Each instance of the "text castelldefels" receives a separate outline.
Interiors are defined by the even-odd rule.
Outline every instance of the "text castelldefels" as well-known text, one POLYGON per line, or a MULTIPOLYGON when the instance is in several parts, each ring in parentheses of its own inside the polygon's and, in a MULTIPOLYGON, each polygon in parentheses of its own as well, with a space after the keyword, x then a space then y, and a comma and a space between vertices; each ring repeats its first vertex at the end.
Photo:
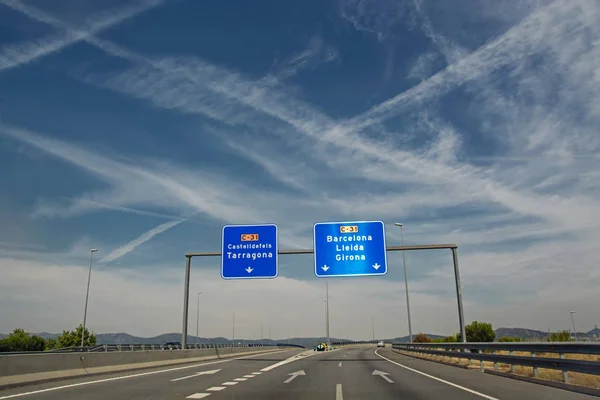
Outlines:
POLYGON ((384 224, 380 221, 347 221, 345 222, 335 222, 317 223, 314 227, 314 247, 315 273, 317 277, 356 276, 383 275, 387 273, 387 261, 384 224))

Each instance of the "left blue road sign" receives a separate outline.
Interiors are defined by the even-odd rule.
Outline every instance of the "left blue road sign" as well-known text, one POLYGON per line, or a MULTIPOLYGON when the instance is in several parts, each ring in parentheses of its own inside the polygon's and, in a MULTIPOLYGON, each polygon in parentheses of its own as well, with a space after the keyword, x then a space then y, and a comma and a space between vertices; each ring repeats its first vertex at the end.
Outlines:
POLYGON ((228 225, 223 227, 222 236, 222 253, 221 274, 224 279, 256 279, 275 278, 278 274, 278 251, 277 226, 273 224, 264 224, 262 225, 228 225))

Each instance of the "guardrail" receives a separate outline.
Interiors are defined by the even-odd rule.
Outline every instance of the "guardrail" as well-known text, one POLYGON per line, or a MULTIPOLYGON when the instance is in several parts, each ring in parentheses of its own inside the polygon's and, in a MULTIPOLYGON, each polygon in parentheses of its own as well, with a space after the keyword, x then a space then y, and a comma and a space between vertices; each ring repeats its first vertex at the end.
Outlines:
POLYGON ((376 340, 374 341, 350 341, 336 342, 332 342, 331 345, 340 346, 348 345, 367 344, 375 344, 379 342, 380 341, 376 340))
POLYGON ((494 342, 490 343, 392 343, 392 349, 422 354, 437 356, 436 358, 447 357, 461 359, 467 359, 471 366, 474 359, 480 361, 480 371, 484 373, 484 361, 494 362, 494 371, 498 371, 498 363, 511 365, 511 372, 515 374, 515 366, 533 367, 533 376, 538 378, 538 368, 561 370, 563 374, 563 381, 568 384, 569 380, 568 372, 575 372, 596 375, 600 375, 600 362, 570 359, 565 359, 565 354, 575 354, 600 355, 600 343, 544 342, 525 342, 501 343, 494 342), (557 354, 559 358, 545 357, 539 357, 539 354, 557 354), (514 355, 515 352, 529 352, 530 356, 514 355), (497 354, 499 350, 509 352, 509 355, 497 354))
MULTIPOLYGON (((113 352, 136 351, 154 351, 183 350, 180 344, 165 344, 161 345, 151 344, 104 344, 87 347, 72 347, 43 351, 11 352, 2 352, 0 355, 38 354, 59 353, 94 352, 113 352)), ((186 346, 186 350, 209 349, 232 348, 252 348, 275 347, 288 347, 305 348, 303 345, 279 343, 273 344, 251 344, 241 344, 237 345, 229 344, 191 344, 186 346)))

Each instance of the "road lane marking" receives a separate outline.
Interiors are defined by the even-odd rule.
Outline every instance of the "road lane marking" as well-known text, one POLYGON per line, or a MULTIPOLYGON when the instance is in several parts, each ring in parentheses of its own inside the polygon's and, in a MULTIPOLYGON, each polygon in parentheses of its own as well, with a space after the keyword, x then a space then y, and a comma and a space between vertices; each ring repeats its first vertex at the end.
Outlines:
POLYGON ((260 375, 263 373, 261 372, 254 372, 251 374, 256 375, 260 375))
POLYGON ((374 370, 372 374, 374 376, 380 376, 389 383, 394 383, 392 379, 391 379, 386 375, 390 375, 389 373, 376 370, 374 370))
POLYGON ((342 362, 339 362, 338 367, 342 367, 342 362))
POLYGON ((409 367, 389 359, 379 354, 377 349, 374 353, 379 357, 391 363, 416 373, 435 380, 444 383, 448 385, 470 393, 488 400, 499 400, 498 398, 492 397, 476 391, 445 380, 428 374, 409 367))
POLYGON ((336 387, 336 400, 343 400, 342 388, 342 384, 337 384, 336 387))
POLYGON ((227 388, 223 386, 215 386, 217 387, 212 387, 205 390, 210 391, 221 391, 227 388))
POLYGON ((244 378, 253 378, 256 376, 254 375, 244 375, 244 378))
MULTIPOLYGON (((318 354, 316 354, 312 352, 304 352, 306 353, 301 353, 293 356, 285 360, 280 361, 275 364, 266 367, 260 370, 262 372, 266 372, 283 365, 296 361, 300 360, 317 355, 318 354)), ((322 354, 326 354, 324 353, 319 353, 322 354)))
POLYGON ((203 375, 211 375, 216 373, 217 372, 221 371, 221 369, 216 369, 218 370, 202 371, 198 372, 192 375, 187 376, 178 378, 176 378, 169 381, 173 382, 178 381, 195 377, 203 375))
POLYGON ((221 384, 224 386, 231 386, 236 385, 240 382, 225 382, 221 384))
MULTIPOLYGON (((280 351, 256 354, 248 356, 232 358, 231 359, 215 361, 184 366, 155 371, 134 374, 84 382, 37 390, 29 392, 19 393, 0 397, 1 400, 20 397, 42 393, 59 390, 82 386, 100 383, 108 382, 145 376, 193 368, 199 368, 210 365, 230 362, 236 360, 241 360, 256 357, 263 356, 266 354, 274 354, 284 352, 288 352, 291 350, 283 350, 280 351)), ((78 377, 73 377, 70 379, 85 378, 85 376, 78 377)))
POLYGON ((207 397, 211 395, 210 393, 198 393, 191 395, 186 397, 186 398, 191 399, 201 399, 207 397))
POLYGON ((283 382, 285 384, 289 383, 299 376, 304 376, 307 374, 302 370, 298 370, 300 371, 297 371, 289 374, 287 375, 292 376, 283 382))
POLYGON ((246 378, 235 378, 234 381, 245 381, 248 379, 246 378))

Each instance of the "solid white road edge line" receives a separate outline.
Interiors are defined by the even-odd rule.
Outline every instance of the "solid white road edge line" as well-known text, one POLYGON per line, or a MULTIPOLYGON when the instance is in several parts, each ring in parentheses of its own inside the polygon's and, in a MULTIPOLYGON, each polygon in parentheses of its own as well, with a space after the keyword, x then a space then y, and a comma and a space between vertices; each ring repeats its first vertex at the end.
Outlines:
POLYGON ((409 367, 389 359, 379 354, 377 349, 374 353, 379 357, 393 364, 421 375, 430 378, 448 385, 470 393, 488 400, 500 400, 496 398, 459 385, 434 376, 428 374, 409 367))
MULTIPOLYGON (((179 367, 128 375, 109 378, 66 385, 44 389, 28 392, 14 394, 0 397, 0 400, 14 398, 36 394, 53 391, 82 386, 119 380, 120 380, 168 372, 193 368, 197 368, 209 365, 230 362, 234 360, 238 360, 262 356, 266 354, 274 354, 289 351, 291 350, 284 350, 273 352, 256 354, 248 356, 210 362, 196 364, 179 367)), ((74 379, 79 377, 73 377, 74 379)))

